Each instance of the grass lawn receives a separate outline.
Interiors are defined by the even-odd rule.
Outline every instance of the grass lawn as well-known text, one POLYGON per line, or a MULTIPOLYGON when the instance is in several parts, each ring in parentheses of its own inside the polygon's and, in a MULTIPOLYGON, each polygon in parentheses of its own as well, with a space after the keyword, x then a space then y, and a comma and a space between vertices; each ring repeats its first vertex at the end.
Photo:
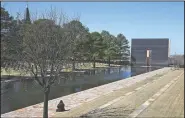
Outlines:
MULTIPOLYGON (((93 68, 93 64, 91 63, 85 63, 79 66, 76 66, 76 69, 89 69, 93 68)), ((108 64, 102 63, 96 63, 96 67, 108 67, 108 64)), ((109 66, 120 66, 118 65, 112 64, 109 66)))
POLYGON ((6 70, 3 68, 1 68, 1 76, 7 75, 20 76, 29 76, 31 75, 27 73, 22 71, 17 71, 11 68, 10 68, 7 70, 6 70))
MULTIPOLYGON (((11 68, 10 68, 7 70, 6 70, 3 68, 1 68, 1 76, 7 75, 18 76, 31 76, 31 75, 23 71, 17 70, 17 71, 11 68)), ((92 69, 93 68, 93 64, 92 63, 88 63, 80 64, 80 63, 75 65, 77 66, 74 68, 79 69, 92 69)), ((100 63, 96 63, 96 67, 108 67, 108 64, 100 63)), ((62 70, 65 72, 71 72, 72 70, 72 68, 67 68, 62 70)), ((111 66, 119 66, 117 65, 111 64, 111 66)))

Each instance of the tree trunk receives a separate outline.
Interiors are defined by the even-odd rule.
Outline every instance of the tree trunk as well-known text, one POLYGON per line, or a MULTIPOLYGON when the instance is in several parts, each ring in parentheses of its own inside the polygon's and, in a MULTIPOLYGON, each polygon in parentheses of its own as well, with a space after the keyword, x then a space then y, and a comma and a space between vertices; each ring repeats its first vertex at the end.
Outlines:
POLYGON ((109 55, 108 61, 108 65, 110 68, 110 57, 109 55))
POLYGON ((44 101, 43 114, 43 118, 48 118, 48 100, 50 89, 50 87, 46 88, 45 87, 44 96, 44 101))
POLYGON ((73 59, 72 64, 72 71, 75 71, 75 59, 73 59))
POLYGON ((94 56, 93 63, 93 68, 95 68, 96 67, 95 62, 96 64, 95 59, 95 58, 94 56))

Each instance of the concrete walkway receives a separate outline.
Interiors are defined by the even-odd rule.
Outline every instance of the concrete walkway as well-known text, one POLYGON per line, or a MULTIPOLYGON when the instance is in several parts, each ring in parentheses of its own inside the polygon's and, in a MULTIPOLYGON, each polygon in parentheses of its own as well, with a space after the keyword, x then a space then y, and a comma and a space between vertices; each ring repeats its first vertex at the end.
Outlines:
POLYGON ((135 117, 174 117, 178 118, 180 117, 184 117, 184 70, 174 70, 176 71, 171 71, 166 74, 163 76, 156 76, 147 81, 148 80, 145 80, 139 83, 125 89, 121 89, 100 99, 100 98, 95 100, 90 103, 85 104, 82 106, 67 112, 59 113, 56 114, 56 117, 89 117, 93 118, 100 117, 112 118, 135 117))
MULTIPOLYGON (((67 117, 70 116, 70 112, 74 111, 80 107, 85 109, 82 113, 86 113, 101 105, 106 104, 106 102, 110 101, 133 89, 140 89, 136 87, 139 87, 143 85, 145 85, 142 87, 144 87, 154 79, 160 79, 160 75, 161 76, 168 72, 171 72, 170 68, 164 68, 159 70, 151 71, 151 72, 132 77, 118 81, 97 87, 92 88, 87 90, 72 94, 55 99, 49 101, 49 109, 48 113, 49 117, 64 117, 66 113, 67 115, 68 113, 67 117), (56 113, 56 107, 60 100, 63 100, 66 106, 66 109, 70 109, 70 111, 61 113, 56 113), (93 102, 94 101, 98 104, 94 104, 93 102), (99 98, 100 100, 101 101, 97 102, 99 98), (85 105, 86 104, 89 106, 85 107, 85 105), (108 99, 104 99, 105 96, 108 99)), ((34 105, 28 107, 17 110, 3 114, 1 114, 1 117, 42 117, 43 103, 38 104, 34 105)), ((77 113, 78 114, 80 112, 76 112, 73 114, 77 113)))
POLYGON ((169 117, 167 118, 172 117, 180 118, 180 117, 184 118, 184 75, 182 75, 176 83, 171 86, 155 101, 145 110, 140 114, 139 113, 138 117, 169 117))

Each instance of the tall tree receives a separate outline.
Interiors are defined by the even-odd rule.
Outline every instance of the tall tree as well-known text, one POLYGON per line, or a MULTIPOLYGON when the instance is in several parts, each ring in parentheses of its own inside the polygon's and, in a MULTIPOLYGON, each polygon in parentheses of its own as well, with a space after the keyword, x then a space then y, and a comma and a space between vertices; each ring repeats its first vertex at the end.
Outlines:
POLYGON ((117 55, 118 59, 122 60, 127 61, 129 60, 130 52, 129 42, 128 41, 124 35, 120 33, 120 34, 117 35, 117 42, 116 40, 117 44, 118 48, 117 47, 118 51, 117 49, 117 55))
POLYGON ((11 60, 14 58, 11 58, 11 54, 14 54, 15 56, 15 52, 18 47, 19 43, 18 44, 18 40, 16 36, 18 35, 19 28, 20 28, 17 24, 15 20, 14 20, 12 16, 10 16, 8 12, 3 8, 1 6, 1 64, 5 63, 6 61, 11 59, 11 60))
POLYGON ((103 43, 103 39, 100 33, 96 32, 92 32, 91 35, 91 39, 90 37, 89 43, 91 44, 89 48, 90 50, 90 55, 92 59, 93 57, 93 66, 95 69, 95 60, 98 59, 103 59, 104 55, 104 51, 105 45, 103 43))
POLYGON ((9 30, 11 26, 11 22, 13 18, 9 16, 9 14, 2 6, 1 9, 1 66, 3 64, 5 59, 6 53, 5 52, 7 48, 6 43, 7 45, 6 41, 7 37, 6 38, 8 31, 9 33, 9 30))
POLYGON ((5 8, 1 7, 1 37, 8 33, 10 28, 11 28, 13 19, 13 17, 9 15, 8 11, 5 10, 5 8))
POLYGON ((110 60, 115 58, 116 54, 116 50, 117 46, 116 48, 116 44, 115 40, 116 42, 116 37, 112 35, 107 31, 103 30, 101 33, 103 40, 103 45, 105 46, 104 51, 104 55, 105 53, 104 59, 108 60, 106 59, 108 59, 109 65, 110 67, 110 60))
POLYGON ((25 17, 24 21, 25 19, 25 23, 30 24, 31 24, 30 14, 28 6, 26 7, 25 16, 25 17))
POLYGON ((64 28, 68 31, 69 31, 69 36, 72 42, 72 45, 71 49, 72 53, 71 58, 73 60, 72 63, 73 61, 72 65, 72 69, 75 70, 75 64, 76 60, 80 60, 83 59, 83 58, 85 54, 84 51, 85 53, 84 47, 85 49, 84 45, 84 41, 85 42, 87 41, 89 32, 88 33, 88 28, 85 27, 80 21, 76 20, 72 20, 71 22, 64 24, 64 28))

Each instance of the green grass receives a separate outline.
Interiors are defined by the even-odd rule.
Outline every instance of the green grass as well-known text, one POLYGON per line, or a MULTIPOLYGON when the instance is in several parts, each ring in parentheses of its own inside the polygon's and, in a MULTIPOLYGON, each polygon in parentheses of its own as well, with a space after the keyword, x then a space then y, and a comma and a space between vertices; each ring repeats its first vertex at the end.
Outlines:
MULTIPOLYGON (((93 64, 91 63, 84 63, 84 64, 80 66, 81 67, 76 66, 77 69, 92 69, 93 68, 93 64)), ((100 63, 96 63, 96 67, 108 67, 108 64, 100 63)), ((119 66, 117 65, 111 64, 111 66, 119 66)))
POLYGON ((13 70, 15 69, 10 68, 6 70, 3 68, 1 68, 1 76, 9 75, 16 76, 29 76, 31 75, 27 73, 23 71, 18 70, 20 71, 13 70))
MULTIPOLYGON (((30 74, 20 70, 15 70, 11 68, 10 68, 6 70, 3 68, 1 68, 1 76, 9 75, 16 76, 32 76, 30 74)), ((93 68, 93 64, 91 63, 85 63, 79 66, 76 66, 76 69, 92 69, 93 68)), ((108 67, 108 64, 100 63, 96 63, 96 67, 108 67)), ((62 70, 65 72, 72 72, 72 68, 67 68, 62 70)), ((111 66, 116 66, 118 65, 111 64, 111 66)))

